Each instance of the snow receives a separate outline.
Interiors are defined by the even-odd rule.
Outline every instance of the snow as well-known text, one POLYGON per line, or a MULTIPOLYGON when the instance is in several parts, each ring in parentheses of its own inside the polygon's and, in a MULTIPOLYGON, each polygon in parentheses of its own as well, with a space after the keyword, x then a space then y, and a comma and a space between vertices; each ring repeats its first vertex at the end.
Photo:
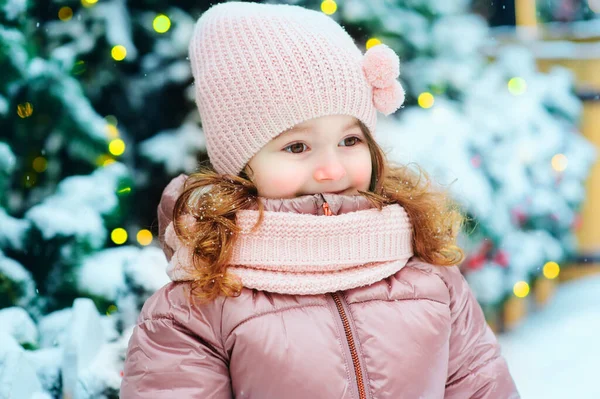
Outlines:
POLYGON ((25 344, 38 345, 38 334, 37 327, 32 319, 24 309, 20 307, 11 307, 0 310, 0 329, 9 334, 20 344, 25 344))
POLYGON ((69 324, 72 317, 72 308, 66 308, 51 313, 41 318, 38 325, 40 334, 40 348, 47 348, 61 346, 65 341, 65 331, 69 324))
POLYGON ((24 350, 11 335, 3 331, 0 331, 0 398, 30 398, 34 393, 42 391, 42 387, 38 379, 34 368, 27 358, 24 350))
POLYGON ((9 248, 15 250, 23 250, 26 234, 31 225, 30 221, 14 218, 7 214, 4 208, 0 208, 0 226, 3 226, 0 230, 0 248, 9 248))
POLYGON ((72 397, 76 398, 75 393, 80 373, 86 369, 92 362, 106 341, 103 330, 100 317, 92 300, 85 298, 79 298, 74 301, 72 318, 68 327, 63 348, 62 368, 63 396, 72 397))
POLYGON ((530 398, 561 399, 565 398, 594 399, 600 397, 600 386, 597 382, 597 373, 600 366, 600 346, 598 342, 598 331, 600 331, 600 276, 595 276, 590 278, 562 283, 549 304, 542 309, 532 313, 518 326, 513 331, 499 336, 503 354, 507 361, 511 372, 522 397, 530 398))
POLYGON ((5 276, 17 286, 19 296, 16 300, 15 305, 24 306, 28 305, 35 297, 35 283, 30 272, 21 265, 21 264, 14 260, 5 256, 0 249, 0 275, 5 276))
POLYGON ((162 131, 158 133, 154 136, 140 143, 139 149, 142 155, 154 162, 163 164, 168 175, 174 175, 180 172, 185 172, 189 173, 193 171, 197 168, 197 162, 196 155, 198 151, 205 150, 206 146, 204 135, 202 131, 195 123, 188 122, 175 129, 162 131))
POLYGON ((120 247, 103 250, 85 258, 81 267, 77 273, 77 285, 80 290, 85 293, 105 298, 110 301, 116 301, 119 290, 123 289, 125 285, 123 268, 125 264, 139 255, 141 249, 131 246, 120 247))
POLYGON ((16 20, 20 16, 26 12, 27 6, 27 0, 10 0, 5 2, 4 6, 2 10, 8 20, 16 20))

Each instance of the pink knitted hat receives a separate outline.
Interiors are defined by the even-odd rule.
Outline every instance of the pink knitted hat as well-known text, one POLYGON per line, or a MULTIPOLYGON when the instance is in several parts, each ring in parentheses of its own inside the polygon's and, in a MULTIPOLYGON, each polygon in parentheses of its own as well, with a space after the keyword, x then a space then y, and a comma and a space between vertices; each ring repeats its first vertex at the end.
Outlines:
POLYGON ((397 79, 399 75, 399 59, 391 49, 384 45, 375 46, 363 55, 346 31, 331 18, 322 13, 296 6, 233 2, 215 5, 204 13, 197 22, 189 47, 189 56, 195 83, 196 100, 206 137, 208 154, 213 166, 218 173, 237 175, 257 152, 274 137, 301 122, 322 116, 343 114, 354 116, 365 124, 374 135, 376 124, 376 109, 388 115, 398 109, 404 101, 404 91, 397 79))

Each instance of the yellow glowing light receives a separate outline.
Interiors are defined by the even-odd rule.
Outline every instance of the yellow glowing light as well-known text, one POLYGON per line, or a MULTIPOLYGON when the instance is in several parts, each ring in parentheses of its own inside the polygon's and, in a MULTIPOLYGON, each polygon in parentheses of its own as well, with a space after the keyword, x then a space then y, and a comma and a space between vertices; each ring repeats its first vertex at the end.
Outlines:
POLYGON ((107 124, 107 136, 112 139, 115 139, 119 137, 119 132, 115 125, 109 124, 107 124))
POLYGON ((517 297, 522 298, 526 297, 529 293, 530 289, 529 284, 523 281, 519 281, 514 285, 513 290, 514 293, 517 297))
POLYGON ((81 4, 85 7, 88 8, 94 6, 97 2, 99 0, 81 0, 81 4))
POLYGON ((520 95, 524 94, 527 88, 527 86, 526 81, 522 78, 518 77, 514 77, 508 81, 508 89, 511 94, 516 95, 520 95))
POLYGON ((102 164, 103 167, 105 167, 116 162, 115 160, 111 158, 107 158, 102 164))
POLYGON ((126 242, 128 237, 128 235, 125 229, 121 228, 115 228, 111 233, 111 238, 114 243, 118 245, 120 245, 126 242))
POLYGON ((23 119, 28 117, 32 115, 33 111, 33 107, 31 103, 27 102, 20 104, 17 107, 17 114, 23 119))
POLYGON ((58 16, 61 21, 69 21, 73 16, 73 12, 71 8, 67 6, 63 6, 65 7, 61 7, 58 13, 58 16))
POLYGON ((141 229, 137 234, 137 241, 138 241, 140 245, 145 246, 149 245, 152 241, 153 240, 153 236, 151 232, 150 231, 146 229, 141 229))
POLYGON ((47 168, 47 160, 43 157, 39 156, 41 157, 36 157, 33 162, 33 168, 36 172, 40 173, 44 172, 47 168))
POLYGON ((596 13, 599 13, 600 15, 600 0, 588 0, 588 5, 591 10, 596 13))
POLYGON ((118 194, 129 194, 131 191, 131 187, 126 187, 117 191, 118 194))
POLYGON ((373 47, 382 43, 378 38, 370 38, 366 43, 366 48, 367 50, 373 47))
POLYGON ((107 316, 110 316, 118 310, 117 306, 113 304, 108 307, 106 313, 107 316))
POLYGON ((334 14, 337 10, 337 5, 335 1, 331 0, 324 0, 321 4, 321 8, 322 12, 328 15, 330 15, 334 14))
POLYGON ((96 160, 96 165, 104 167, 115 162, 115 161, 110 155, 106 154, 101 154, 103 155, 98 156, 96 160))
POLYGON ((167 32, 170 29, 171 25, 171 21, 166 15, 160 14, 155 17, 155 18, 153 22, 153 27, 155 31, 159 33, 163 33, 167 32))
POLYGON ((433 95, 432 94, 428 92, 424 92, 419 95, 418 100, 418 104, 423 108, 431 108, 434 104, 435 100, 433 95))
POLYGON ((560 172, 564 171, 567 167, 568 163, 568 158, 563 154, 556 154, 552 159, 551 163, 552 167, 555 171, 560 172))
POLYGON ((548 262, 544 265, 543 269, 543 273, 546 278, 550 279, 554 279, 559 276, 560 270, 560 266, 555 262, 548 262))
POLYGON ((112 58, 117 61, 121 61, 126 58, 127 52, 126 48, 121 45, 117 45, 112 48, 111 53, 112 58))
POLYGON ((124 153, 126 148, 125 144, 123 140, 117 138, 117 139, 112 140, 109 144, 109 151, 112 155, 116 156, 120 156, 124 153))

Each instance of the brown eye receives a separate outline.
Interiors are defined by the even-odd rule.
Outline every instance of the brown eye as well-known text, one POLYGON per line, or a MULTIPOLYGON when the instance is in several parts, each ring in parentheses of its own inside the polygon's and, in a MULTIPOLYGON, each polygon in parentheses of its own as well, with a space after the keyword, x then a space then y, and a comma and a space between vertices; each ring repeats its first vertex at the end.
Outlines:
POLYGON ((303 151, 306 146, 304 143, 294 143, 284 148, 285 151, 288 152, 296 154, 302 153, 303 151))
POLYGON ((344 146, 353 146, 357 144, 357 143, 361 141, 359 137, 353 136, 354 137, 349 137, 343 140, 344 144, 344 146))

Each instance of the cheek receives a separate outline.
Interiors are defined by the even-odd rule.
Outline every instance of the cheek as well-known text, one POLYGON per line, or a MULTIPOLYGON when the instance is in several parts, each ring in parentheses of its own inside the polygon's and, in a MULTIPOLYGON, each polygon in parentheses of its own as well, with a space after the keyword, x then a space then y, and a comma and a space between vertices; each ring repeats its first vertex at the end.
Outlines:
POLYGON ((351 177, 351 181, 352 185, 356 188, 365 191, 369 189, 372 171, 372 167, 370 154, 367 149, 366 154, 362 153, 360 157, 356 157, 354 162, 351 165, 352 170, 351 177))
POLYGON ((270 198, 281 198, 294 197, 301 187, 303 180, 302 171, 289 166, 285 166, 280 163, 278 167, 263 168, 256 176, 255 182, 260 196, 270 198))

